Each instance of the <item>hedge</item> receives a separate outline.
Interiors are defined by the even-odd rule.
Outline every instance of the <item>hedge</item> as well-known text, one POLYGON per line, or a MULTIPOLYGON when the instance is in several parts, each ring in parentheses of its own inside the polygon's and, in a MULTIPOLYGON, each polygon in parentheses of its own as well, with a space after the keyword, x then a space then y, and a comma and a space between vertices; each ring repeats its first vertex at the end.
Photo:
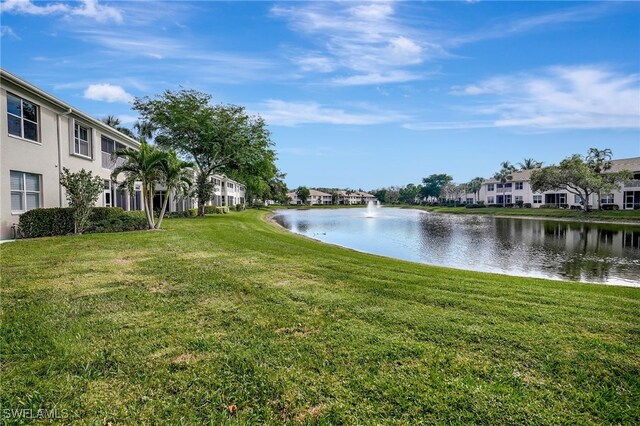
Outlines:
MULTIPOLYGON (((20 235, 24 238, 30 238, 70 234, 74 232, 73 212, 71 208, 40 208, 30 210, 20 215, 19 224, 20 235)), ((90 223, 84 233, 117 232, 142 229, 148 229, 148 222, 143 211, 129 212, 117 207, 98 207, 93 209, 89 219, 90 223)))
POLYGON ((229 213, 229 207, 227 206, 205 206, 205 214, 225 214, 229 213))
POLYGON ((192 217, 196 217, 198 214, 198 210, 199 209, 195 208, 194 209, 190 209, 182 211, 170 212, 168 215, 169 218, 179 218, 192 217))

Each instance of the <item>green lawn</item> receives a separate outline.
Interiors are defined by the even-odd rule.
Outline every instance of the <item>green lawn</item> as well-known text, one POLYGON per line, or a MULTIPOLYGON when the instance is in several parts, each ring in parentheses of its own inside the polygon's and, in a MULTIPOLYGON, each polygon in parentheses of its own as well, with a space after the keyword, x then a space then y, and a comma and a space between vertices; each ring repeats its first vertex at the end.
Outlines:
POLYGON ((165 230, 24 240, 1 245, 1 423, 16 424, 22 421, 6 418, 6 409, 54 409, 69 416, 60 422, 80 425, 235 424, 552 424, 640 424, 640 289, 536 280, 431 267, 354 252, 292 235, 263 220, 263 212, 248 212, 164 221, 165 230), (237 414, 232 417, 227 407, 237 405, 237 414))
POLYGON ((403 205, 404 208, 416 208, 441 213, 464 214, 479 214, 509 216, 543 217, 564 218, 579 220, 626 221, 636 221, 640 222, 640 210, 599 211, 592 211, 587 213, 565 209, 531 208, 512 208, 492 207, 473 209, 469 209, 462 207, 428 207, 403 205))

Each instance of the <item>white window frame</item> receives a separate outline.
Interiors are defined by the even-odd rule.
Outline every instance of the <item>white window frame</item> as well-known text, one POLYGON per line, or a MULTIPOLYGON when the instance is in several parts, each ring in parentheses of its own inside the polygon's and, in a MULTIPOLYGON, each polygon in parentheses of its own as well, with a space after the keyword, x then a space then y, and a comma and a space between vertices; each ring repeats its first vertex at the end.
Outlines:
POLYGON ((16 137, 30 142, 36 143, 40 143, 40 127, 39 123, 40 119, 40 106, 34 102, 23 98, 10 92, 7 92, 7 100, 6 98, 7 106, 7 129, 8 135, 12 137, 16 137), (27 102, 33 105, 35 108, 36 121, 35 122, 24 117, 24 102, 27 102), (20 135, 16 135, 9 132, 9 116, 17 118, 20 120, 20 135), (24 125, 25 121, 29 123, 35 124, 36 128, 36 139, 28 138, 24 136, 24 125), (20 117, 10 112, 9 111, 9 97, 17 98, 20 102, 20 117))
POLYGON ((487 204, 495 204, 495 198, 493 196, 489 196, 488 198, 487 196, 487 204))
POLYGON ((523 196, 519 195, 515 195, 517 196, 514 196, 514 201, 515 203, 519 202, 523 202, 523 196))
MULTIPOLYGON (((10 192, 12 196, 15 193, 21 194, 23 210, 15 210, 11 205, 11 214, 20 214, 30 210, 27 206, 27 194, 37 194, 38 205, 33 208, 40 208, 42 205, 42 176, 38 174, 25 172, 14 170, 10 170, 10 176, 12 172, 21 174, 22 182, 22 189, 14 189, 10 187, 10 192), (38 182, 38 191, 31 190, 27 190, 27 184, 26 179, 27 175, 37 176, 38 182)), ((10 186, 11 184, 11 178, 10 180, 10 186)))
POLYGON ((532 202, 534 204, 542 204, 543 200, 543 195, 539 194, 535 195, 533 195, 532 202))
POLYGON ((514 189, 517 190, 523 190, 523 182, 515 182, 515 184, 514 189))
POLYGON ((89 159, 93 159, 92 134, 92 129, 84 124, 74 120, 73 137, 73 151, 74 155, 89 159), (80 143, 86 143, 88 155, 83 154, 76 149, 80 146, 80 143), (84 140, 79 137, 79 132, 77 131, 81 128, 85 129, 87 134, 87 140, 84 140))
POLYGON ((605 194, 604 196, 603 194, 600 200, 600 204, 615 204, 615 194, 605 194))
POLYGON ((495 184, 487 184, 487 191, 494 191, 495 189, 495 184))

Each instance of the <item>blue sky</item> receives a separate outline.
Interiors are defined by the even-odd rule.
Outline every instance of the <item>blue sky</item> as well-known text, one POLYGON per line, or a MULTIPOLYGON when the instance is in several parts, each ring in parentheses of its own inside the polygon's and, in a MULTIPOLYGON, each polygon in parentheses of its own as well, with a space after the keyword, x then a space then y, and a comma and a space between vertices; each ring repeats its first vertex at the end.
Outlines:
POLYGON ((616 158, 640 156, 640 3, 636 2, 243 2, 198 2, 104 1, 62 2, 3 0, 1 10, 1 66, 97 118, 112 114, 130 126, 136 118, 128 103, 134 97, 155 95, 166 89, 191 88, 213 94, 215 103, 237 103, 267 120, 288 185, 364 188, 417 183, 430 173, 450 173, 458 183, 493 174, 504 160, 516 163, 530 156, 549 165, 573 153, 585 153, 589 147, 611 148, 616 158))

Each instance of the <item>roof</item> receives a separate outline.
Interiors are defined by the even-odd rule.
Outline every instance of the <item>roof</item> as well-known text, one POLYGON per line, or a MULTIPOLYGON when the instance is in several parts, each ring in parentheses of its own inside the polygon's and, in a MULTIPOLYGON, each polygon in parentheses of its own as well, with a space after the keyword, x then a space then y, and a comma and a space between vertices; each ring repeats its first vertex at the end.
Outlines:
POLYGON ((310 195, 313 196, 331 196, 331 194, 320 191, 314 189, 310 189, 310 195))
POLYGON ((107 125, 101 121, 94 118, 50 94, 0 67, 0 77, 5 80, 38 97, 43 99, 49 103, 58 107, 66 113, 71 113, 90 123, 95 127, 100 129, 102 133, 108 134, 126 142, 135 147, 139 147, 140 143, 136 140, 120 132, 112 127, 107 125))
MULTIPOLYGON (((617 172, 625 169, 629 170, 633 172, 640 172, 640 157, 634 157, 623 159, 611 160, 611 168, 604 172, 617 172)), ((517 171, 511 174, 512 178, 511 182, 526 181, 530 180, 532 170, 520 170, 522 171, 517 171)), ((498 183, 500 182, 492 177, 488 179, 484 180, 483 184, 498 183)))

